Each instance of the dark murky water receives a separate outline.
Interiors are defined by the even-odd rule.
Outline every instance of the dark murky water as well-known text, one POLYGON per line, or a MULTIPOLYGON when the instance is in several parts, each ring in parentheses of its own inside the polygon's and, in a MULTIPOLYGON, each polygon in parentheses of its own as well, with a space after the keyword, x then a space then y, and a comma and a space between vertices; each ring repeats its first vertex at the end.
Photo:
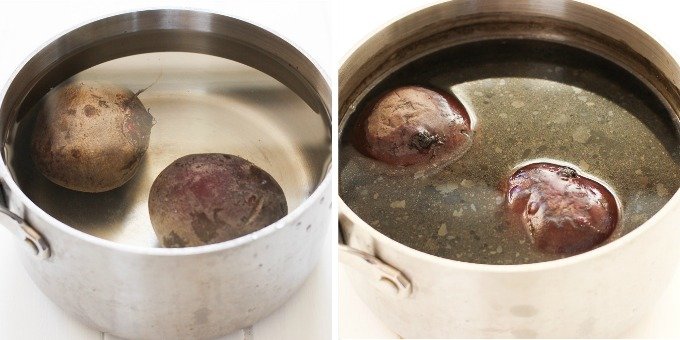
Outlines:
POLYGON ((353 211, 379 231, 399 242, 416 249, 442 257, 469 262, 493 264, 514 264, 540 262, 563 257, 535 251, 524 231, 508 228, 503 215, 503 195, 499 188, 518 164, 534 159, 553 159, 573 164, 582 170, 605 181, 615 192, 622 204, 622 219, 607 243, 619 238, 645 222, 665 204, 680 186, 678 136, 669 114, 653 94, 631 75, 608 61, 575 49, 548 43, 513 41, 494 41, 463 46, 436 53, 406 66, 378 86, 368 97, 401 85, 419 85, 453 92, 477 118, 473 146, 461 159, 433 172, 395 172, 388 166, 366 157, 357 151, 348 138, 342 138, 340 148, 340 195, 353 211))

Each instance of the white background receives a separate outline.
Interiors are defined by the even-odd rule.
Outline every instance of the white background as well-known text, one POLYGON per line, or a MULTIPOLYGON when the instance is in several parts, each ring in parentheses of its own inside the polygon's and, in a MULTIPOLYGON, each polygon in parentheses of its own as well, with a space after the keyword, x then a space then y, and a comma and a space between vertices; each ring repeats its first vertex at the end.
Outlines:
MULTIPOLYGON (((4 86, 8 78, 28 55, 48 40, 83 22, 112 13, 150 7, 193 7, 245 18, 277 33, 300 47, 315 59, 335 83, 336 70, 351 50, 366 38, 386 24, 410 12, 434 2, 419 0, 334 0, 331 5, 322 0, 240 1, 132 1, 126 0, 104 1, 71 1, 55 3, 47 1, 0 1, 0 86, 4 86), (331 16, 333 23, 333 38, 331 42, 331 16)), ((86 328, 65 315, 34 286, 19 263, 12 236, 0 227, 0 339, 93 339, 112 338, 95 330, 86 328)), ((331 320, 329 293, 335 282, 334 266, 335 252, 331 252, 335 230, 333 222, 327 242, 328 246, 317 268, 298 294, 281 309, 254 327, 254 339, 328 339, 331 320)), ((639 26, 656 38, 675 58, 680 60, 680 24, 676 17, 680 6, 671 1, 653 0, 636 1, 591 0, 585 1, 614 13, 639 26)), ((338 289, 333 289, 334 296, 339 291, 340 321, 340 337, 367 337, 384 338, 395 337, 377 319, 358 298, 346 279, 341 264, 338 289)), ((680 337, 680 325, 677 318, 680 313, 680 267, 674 280, 654 310, 639 325, 632 325, 627 337, 680 337)), ((225 339, 243 339, 243 334, 235 333, 225 339)))
MULTIPOLYGON (((342 0, 335 3, 333 13, 335 25, 333 40, 336 64, 339 67, 352 50, 372 34, 378 31, 387 24, 396 20, 411 12, 437 2, 424 0, 376 0, 372 1, 360 0, 342 0)), ((641 28, 653 37, 673 55, 676 60, 680 60, 680 22, 678 18, 679 3, 672 1, 650 0, 625 1, 621 0, 589 0, 584 2, 602 8, 623 18, 641 28)), ((340 264, 339 281, 339 333, 341 338, 394 338, 396 335, 388 330, 358 297, 347 279, 344 266, 340 264)), ((675 277, 655 308, 641 323, 634 325, 625 333, 625 337, 646 338, 680 338, 680 266, 676 271, 675 277)))
MULTIPOLYGON (((4 86, 15 69, 35 50, 51 39, 72 28, 88 21, 115 13, 147 8, 167 7, 204 9, 245 19, 272 31, 300 47, 315 59, 329 75, 335 73, 331 58, 330 35, 330 4, 326 1, 237 1, 229 2, 207 1, 141 1, 115 0, 111 1, 0 1, 0 86, 4 86)), ((0 340, 49 339, 113 339, 113 337, 85 327, 66 315, 40 292, 27 275, 20 264, 15 247, 16 241, 9 232, 0 226, 0 340)), ((252 339, 326 339, 330 338, 333 306, 331 302, 332 272, 332 247, 335 231, 335 227, 330 227, 323 254, 317 267, 298 293, 283 307, 254 326, 252 339)), ((224 339, 244 339, 243 332, 237 332, 224 339)))

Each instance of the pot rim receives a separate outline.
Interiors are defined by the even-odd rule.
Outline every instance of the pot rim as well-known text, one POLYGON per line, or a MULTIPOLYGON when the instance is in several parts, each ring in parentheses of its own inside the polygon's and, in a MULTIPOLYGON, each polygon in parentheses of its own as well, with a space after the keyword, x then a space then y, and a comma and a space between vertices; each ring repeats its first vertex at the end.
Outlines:
MULTIPOLYGON (((369 236, 390 248, 412 258, 436 265, 454 269, 495 274, 505 274, 528 273, 551 270, 574 265, 608 254, 632 242, 667 216, 675 209, 680 209, 680 190, 679 188, 663 207, 647 220, 633 230, 617 239, 589 251, 559 259, 525 264, 490 264, 467 262, 437 256, 415 249, 396 241, 374 228, 355 213, 344 201, 338 192, 337 198, 339 203, 339 215, 346 217, 352 225, 359 228, 368 233, 369 236)), ((377 34, 383 32, 389 27, 409 16, 445 3, 453 3, 462 4, 470 2, 469 0, 435 0, 431 3, 421 6, 407 12, 407 15, 400 16, 374 30, 360 40, 351 51, 345 54, 340 69, 341 74, 348 66, 353 56, 368 42, 377 34)), ((562 0, 578 7, 583 10, 605 15, 614 20, 616 25, 626 25, 635 30, 650 43, 663 52, 670 56, 676 70, 680 70, 676 58, 668 53, 664 47, 642 29, 626 20, 601 8, 575 0, 562 0)), ((382 259, 401 271, 400 263, 390 263, 388 259, 382 259)), ((338 105, 341 109, 344 104, 339 102, 338 105)), ((669 111, 678 111, 672 109, 665 105, 669 111)), ((546 2, 541 0, 537 2, 546 2)))
MULTIPOLYGON (((24 208, 35 212, 53 227, 60 231, 95 245, 110 249, 139 255, 162 256, 175 256, 198 255, 216 252, 239 247, 269 235, 290 225, 304 214, 314 204, 320 200, 330 183, 334 167, 332 160, 325 166, 325 172, 322 179, 316 186, 313 192, 298 206, 279 220, 261 229, 234 239, 218 243, 184 248, 172 248, 154 247, 125 244, 97 237, 74 228, 56 219, 34 203, 21 189, 15 181, 9 170, 4 157, 0 157, 0 180, 8 187, 9 195, 5 194, 19 200, 24 208)), ((142 12, 174 11, 181 12, 194 12, 221 16, 237 20, 258 27, 282 40, 293 48, 312 64, 327 86, 331 88, 331 83, 325 69, 304 50, 275 31, 261 24, 252 22, 244 18, 187 6, 180 7, 169 6, 165 7, 153 7, 122 11, 100 16, 76 25, 58 33, 54 36, 41 44, 23 60, 10 76, 0 92, 0 102, 4 99, 10 87, 19 73, 27 64, 34 57, 52 43, 73 31, 79 28, 105 19, 142 12)), ((332 104, 330 104, 328 122, 332 123, 332 104)))

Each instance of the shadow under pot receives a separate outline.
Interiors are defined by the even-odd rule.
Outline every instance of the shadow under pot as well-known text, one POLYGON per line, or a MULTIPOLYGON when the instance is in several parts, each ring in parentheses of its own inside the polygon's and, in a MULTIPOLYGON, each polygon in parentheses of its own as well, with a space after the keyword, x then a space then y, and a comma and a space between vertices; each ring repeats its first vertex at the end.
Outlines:
POLYGON ((3 189, 0 222, 18 237, 23 263, 36 285, 65 311, 92 328, 126 338, 192 339, 218 337, 253 324, 286 302, 302 284, 317 262, 330 218, 330 130, 331 92, 328 82, 312 61, 282 38, 245 21, 205 12, 163 9, 126 13, 88 23, 52 40, 20 67, 2 95, 3 161, 1 167, 3 189), (173 211, 213 199, 213 188, 232 192, 231 201, 205 206, 203 211, 187 209, 182 217, 173 211), (153 199, 154 217, 149 214, 150 192, 157 177, 153 199), (158 176, 173 163, 181 171, 158 176), (186 185, 185 174, 203 178, 186 185))
POLYGON ((340 71, 339 173, 341 258, 360 297, 390 329, 405 338, 476 337, 617 337, 654 305, 677 264, 680 233, 672 222, 680 218, 676 193, 680 186, 678 121, 680 69, 664 49, 637 28, 602 10, 570 1, 483 2, 472 8, 460 0, 429 7, 392 23, 365 42, 346 61, 340 71), (470 141, 452 139, 435 119, 418 120, 419 115, 434 109, 442 117, 450 117, 452 111, 463 113, 470 125, 456 125, 455 119, 444 120, 441 125, 470 137, 470 141), (398 162, 373 151, 377 148, 410 157, 419 162, 398 162), (415 88, 428 95, 411 95, 403 90, 415 88), (400 135, 378 134, 389 127, 400 135), (458 147, 444 149, 444 139, 458 147))

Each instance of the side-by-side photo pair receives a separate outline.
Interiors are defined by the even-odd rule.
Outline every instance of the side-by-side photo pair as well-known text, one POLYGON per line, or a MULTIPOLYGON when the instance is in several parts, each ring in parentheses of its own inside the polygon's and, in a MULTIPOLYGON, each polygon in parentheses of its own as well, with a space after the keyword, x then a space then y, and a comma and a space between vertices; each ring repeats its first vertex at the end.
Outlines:
POLYGON ((680 77, 679 4, 657 0, 327 0, 179 1, 0 0, 0 156, 0 340, 64 339, 75 340, 164 339, 279 340, 521 338, 680 338, 680 77))

